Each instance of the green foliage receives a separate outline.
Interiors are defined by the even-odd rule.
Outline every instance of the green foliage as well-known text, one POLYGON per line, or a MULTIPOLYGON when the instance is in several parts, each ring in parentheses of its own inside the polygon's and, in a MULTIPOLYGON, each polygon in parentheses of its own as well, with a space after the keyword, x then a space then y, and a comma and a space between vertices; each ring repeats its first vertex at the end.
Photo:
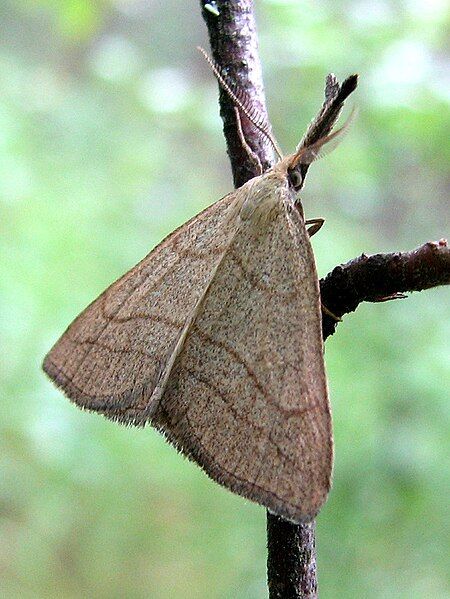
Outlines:
MULTIPOLYGON (((43 355, 76 314, 106 286, 149 251, 165 234, 229 190, 231 183, 216 105, 216 83, 193 49, 206 35, 195 3, 37 1, 32 3, 8 1, 0 7, 0 270, 0 336, 2 340, 0 444, 0 596, 9 598, 116 597, 251 599, 265 595, 265 511, 221 489, 173 451, 154 431, 125 429, 72 407, 39 371, 43 355)), ((360 118, 337 152, 311 168, 303 199, 308 217, 326 216, 327 224, 313 241, 321 274, 362 252, 405 250, 444 235, 448 209, 444 175, 448 157, 448 97, 443 80, 444 31, 447 18, 445 2, 343 0, 314 2, 268 0, 257 4, 263 63, 274 128, 285 150, 292 150, 321 101, 325 74, 332 69, 340 78, 357 70, 361 85, 355 96, 360 118)), ((362 306, 341 325, 326 350, 336 435, 335 486, 317 523, 321 597, 409 598, 450 597, 446 576, 448 501, 448 327, 448 289, 435 289, 396 303, 362 306)))

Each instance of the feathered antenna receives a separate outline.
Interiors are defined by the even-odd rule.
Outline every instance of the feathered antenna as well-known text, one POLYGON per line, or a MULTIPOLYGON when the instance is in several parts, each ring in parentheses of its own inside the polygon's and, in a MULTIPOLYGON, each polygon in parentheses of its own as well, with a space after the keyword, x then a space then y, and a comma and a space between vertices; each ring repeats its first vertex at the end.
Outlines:
MULTIPOLYGON (((310 148, 310 159, 313 155, 320 157, 320 149, 327 143, 348 129, 349 122, 352 118, 353 114, 341 130, 337 131, 335 136, 330 137, 331 131, 337 120, 343 107, 344 102, 347 98, 357 87, 358 78, 357 74, 352 75, 345 79, 343 83, 339 84, 338 80, 333 74, 329 74, 326 79, 325 94, 325 100, 319 112, 310 124, 306 132, 297 148, 296 155, 296 164, 303 183, 312 160, 306 160, 307 154, 302 155, 302 150, 310 148)), ((335 146, 333 143, 330 149, 335 146)))
POLYGON ((334 74, 329 74, 326 79, 325 94, 325 100, 319 112, 310 124, 297 149, 304 147, 310 146, 326 136, 330 133, 338 118, 347 97, 356 89, 358 80, 358 75, 354 74, 345 79, 343 83, 339 84, 334 74))
POLYGON ((291 158, 289 162, 289 168, 294 168, 298 165, 308 165, 332 151, 336 148, 348 131, 350 126, 354 119, 357 112, 355 108, 353 108, 351 113, 342 127, 335 131, 318 139, 317 141, 308 145, 299 145, 296 152, 291 158))
POLYGON ((244 91, 239 89, 234 91, 222 73, 220 68, 202 47, 197 47, 204 57, 220 84, 232 101, 242 112, 248 119, 265 137, 269 142, 280 159, 284 157, 272 133, 270 125, 265 117, 253 106, 251 101, 244 91))

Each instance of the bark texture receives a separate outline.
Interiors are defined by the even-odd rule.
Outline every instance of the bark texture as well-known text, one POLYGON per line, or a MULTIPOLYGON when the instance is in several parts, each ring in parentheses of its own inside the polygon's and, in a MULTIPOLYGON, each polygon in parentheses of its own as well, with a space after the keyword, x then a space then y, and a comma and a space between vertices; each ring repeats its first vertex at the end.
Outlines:
MULTIPOLYGON (((201 0, 202 13, 208 28, 212 56, 226 79, 243 94, 264 120, 268 120, 258 48, 258 40, 252 0, 228 0, 217 2, 218 16, 204 8, 209 2, 201 0)), ((219 103, 227 149, 231 163, 235 187, 239 187, 259 173, 247 150, 242 143, 238 130, 234 105, 223 89, 219 85, 219 103)), ((241 116, 243 133, 247 144, 258 157, 264 170, 274 164, 273 150, 261 134, 245 117, 241 116)))
MULTIPOLYGON (((420 291, 438 286, 450 284, 450 249, 445 238, 435 242, 428 242, 411 251, 385 254, 363 255, 333 269, 320 283, 322 302, 332 313, 339 317, 355 310, 362 301, 375 302, 404 298, 404 292, 420 291)), ((324 339, 334 333, 338 323, 328 315, 323 314, 323 331, 324 339)))

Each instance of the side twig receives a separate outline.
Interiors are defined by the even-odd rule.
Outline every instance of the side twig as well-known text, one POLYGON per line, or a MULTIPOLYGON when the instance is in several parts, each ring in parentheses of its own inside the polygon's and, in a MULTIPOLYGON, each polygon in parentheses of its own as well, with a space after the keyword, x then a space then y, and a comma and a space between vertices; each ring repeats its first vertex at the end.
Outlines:
MULTIPOLYGON (((410 252, 368 255, 364 254, 343 265, 336 266, 320 283, 322 301, 332 313, 339 317, 355 310, 362 301, 376 302, 400 298, 404 292, 420 291, 438 286, 450 284, 450 249, 445 238, 435 242, 428 242, 410 252)), ((323 331, 324 339, 335 332, 337 322, 328 315, 323 314, 323 331)))

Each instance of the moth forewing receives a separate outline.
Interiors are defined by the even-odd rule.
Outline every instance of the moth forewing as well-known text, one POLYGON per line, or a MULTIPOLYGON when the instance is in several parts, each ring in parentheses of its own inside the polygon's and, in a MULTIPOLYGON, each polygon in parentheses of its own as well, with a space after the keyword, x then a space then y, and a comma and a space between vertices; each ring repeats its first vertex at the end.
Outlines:
POLYGON ((46 372, 68 397, 83 408, 98 411, 110 418, 127 423, 144 424, 150 398, 165 369, 187 320, 211 277, 212 271, 224 252, 235 225, 233 219, 236 210, 233 205, 240 193, 232 192, 211 206, 171 234, 138 264, 111 286, 79 315, 46 356, 43 367, 46 372))
POLYGON ((243 203, 237 230, 196 308, 196 313, 185 332, 153 417, 154 424, 185 454, 196 461, 214 480, 296 522, 311 519, 323 503, 329 490, 332 462, 331 424, 323 359, 320 306, 317 276, 309 240, 303 221, 294 206, 294 198, 283 173, 276 169, 254 180, 243 203))

